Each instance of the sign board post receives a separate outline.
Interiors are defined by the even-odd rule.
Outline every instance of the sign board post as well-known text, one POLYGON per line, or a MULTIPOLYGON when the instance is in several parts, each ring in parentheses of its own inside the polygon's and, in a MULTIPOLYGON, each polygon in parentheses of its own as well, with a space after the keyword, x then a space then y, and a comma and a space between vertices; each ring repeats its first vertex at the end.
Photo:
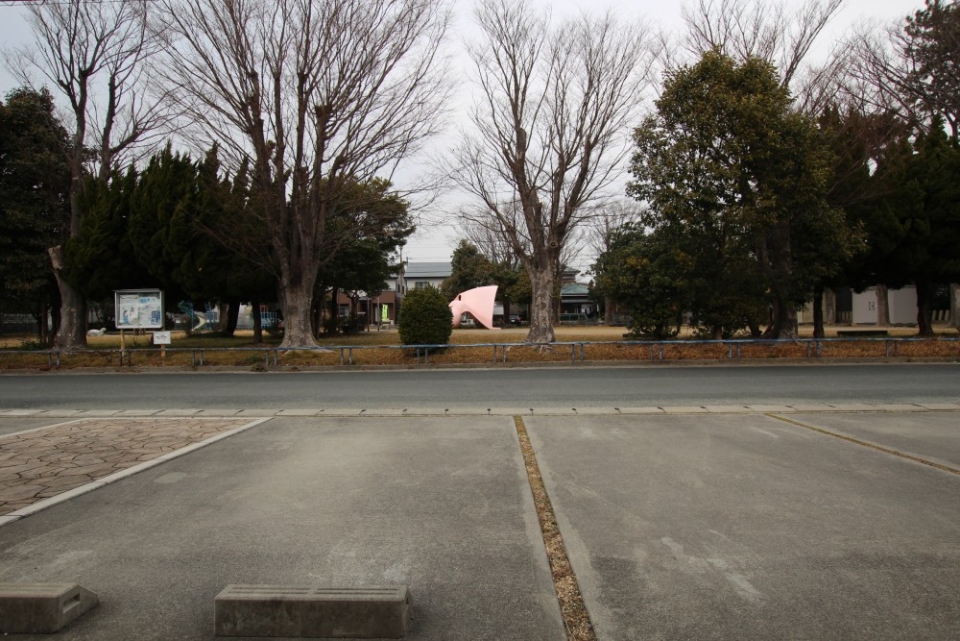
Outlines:
POLYGON ((158 289, 144 289, 140 290, 115 290, 115 323, 121 334, 121 365, 125 354, 125 329, 154 329, 163 330, 164 316, 164 307, 163 292, 158 289))
POLYGON ((164 364, 165 358, 165 350, 167 345, 171 344, 171 333, 168 331, 153 332, 153 341, 155 345, 160 345, 161 364, 164 364))

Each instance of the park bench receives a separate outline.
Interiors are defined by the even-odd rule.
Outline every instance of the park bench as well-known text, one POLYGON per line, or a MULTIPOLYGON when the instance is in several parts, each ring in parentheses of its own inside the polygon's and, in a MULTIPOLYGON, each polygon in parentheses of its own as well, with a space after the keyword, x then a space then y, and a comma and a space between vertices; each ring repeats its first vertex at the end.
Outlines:
POLYGON ((888 330, 872 328, 868 328, 866 329, 857 329, 837 330, 838 337, 861 337, 865 338, 870 337, 888 337, 888 330))

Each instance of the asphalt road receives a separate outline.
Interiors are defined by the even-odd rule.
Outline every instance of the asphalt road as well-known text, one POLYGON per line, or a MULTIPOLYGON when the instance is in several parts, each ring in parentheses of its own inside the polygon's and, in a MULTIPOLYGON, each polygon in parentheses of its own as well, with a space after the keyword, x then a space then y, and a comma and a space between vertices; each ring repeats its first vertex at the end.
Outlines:
POLYGON ((932 403, 960 401, 960 364, 885 364, 881 365, 650 367, 489 369, 302 372, 290 373, 119 373, 99 374, 53 373, 25 375, 0 375, 0 409, 193 408, 293 409, 300 408, 448 408, 523 407, 534 403, 539 407, 615 407, 803 403, 932 403))

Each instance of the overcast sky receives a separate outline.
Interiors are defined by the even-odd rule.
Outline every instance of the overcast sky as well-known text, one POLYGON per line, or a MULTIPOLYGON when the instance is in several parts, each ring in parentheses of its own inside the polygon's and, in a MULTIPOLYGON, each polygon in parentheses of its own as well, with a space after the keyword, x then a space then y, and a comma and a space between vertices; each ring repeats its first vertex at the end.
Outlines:
MULTIPOLYGON (((845 5, 823 34, 813 55, 815 60, 825 58, 833 44, 861 22, 870 20, 885 23, 900 20, 923 6, 923 0, 846 0, 845 5)), ((618 15, 623 15, 626 21, 646 20, 650 24, 678 34, 682 28, 681 11, 682 3, 671 0, 619 1, 605 3, 601 0, 557 0, 543 3, 551 6, 554 18, 584 10, 603 10, 609 7, 618 15)), ((404 249, 404 258, 414 261, 448 261, 458 236, 456 223, 448 225, 422 227, 404 249)), ((32 35, 24 17, 25 9, 18 3, 0 0, 0 40, 5 48, 31 42, 32 35)), ((456 13, 455 32, 451 40, 451 48, 462 51, 462 42, 473 30, 471 11, 472 0, 455 0, 456 13)), ((0 69, 0 93, 5 94, 16 86, 6 69, 0 69)), ((441 212, 455 209, 455 205, 448 199, 439 206, 441 212)), ((583 269, 590 263, 590 258, 585 256, 578 261, 583 269)), ((802 0, 787 0, 788 5, 800 5, 802 0)), ((436 146, 445 147, 450 143, 438 139, 436 146)))

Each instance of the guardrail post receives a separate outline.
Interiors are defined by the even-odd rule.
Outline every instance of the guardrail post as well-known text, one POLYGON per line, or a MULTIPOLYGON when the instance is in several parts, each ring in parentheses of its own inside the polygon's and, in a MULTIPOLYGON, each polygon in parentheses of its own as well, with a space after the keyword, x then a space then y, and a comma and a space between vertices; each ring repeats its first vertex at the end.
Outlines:
POLYGON ((661 363, 664 359, 664 351, 662 343, 659 347, 659 360, 661 363))
POLYGON ((349 365, 354 365, 353 356, 352 358, 353 348, 351 347, 348 348, 348 353, 349 365))
POLYGON ((200 366, 202 367, 204 364, 204 351, 202 348, 200 351, 199 349, 200 359, 200 366))
POLYGON ((823 342, 818 339, 815 344, 816 357, 817 355, 818 359, 821 355, 821 347, 822 343, 823 342))
POLYGON ((575 344, 571 344, 571 354, 570 361, 572 365, 575 361, 575 354, 576 346, 575 344))
POLYGON ((585 361, 585 343, 581 343, 580 345, 581 349, 581 361, 585 361))
POLYGON ((52 368, 53 367, 52 358, 52 353, 53 352, 49 351, 47 352, 48 358, 48 368, 52 368))
POLYGON ((278 350, 274 348, 273 353, 273 359, 274 367, 278 367, 278 350))
POLYGON ((493 348, 493 363, 496 363, 498 359, 497 358, 497 345, 494 345, 493 348))
POLYGON ((429 363, 429 347, 424 347, 424 365, 428 365, 429 363))
POLYGON ((885 339, 884 338, 884 343, 885 357, 889 357, 889 340, 885 339))

